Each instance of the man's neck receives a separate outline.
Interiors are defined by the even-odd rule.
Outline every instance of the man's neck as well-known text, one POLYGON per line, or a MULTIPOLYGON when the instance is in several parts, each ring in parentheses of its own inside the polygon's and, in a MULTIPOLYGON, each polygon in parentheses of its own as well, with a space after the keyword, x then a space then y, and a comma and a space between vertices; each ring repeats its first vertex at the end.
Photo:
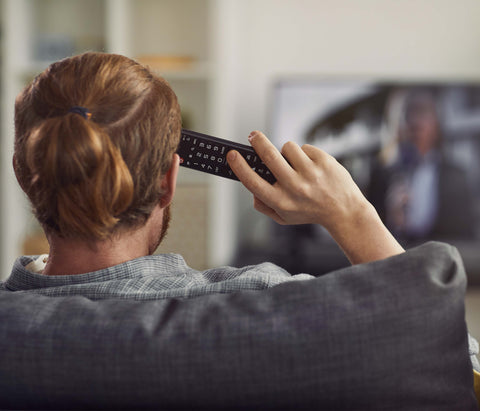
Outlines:
POLYGON ((47 263, 42 273, 46 275, 66 275, 86 273, 103 269, 126 262, 133 259, 151 254, 142 229, 138 229, 124 234, 105 241, 98 241, 93 243, 81 240, 59 238, 53 235, 49 235, 50 251, 47 263))
POLYGON ((137 228, 121 231, 113 235, 110 239, 103 241, 87 241, 76 239, 63 238, 51 233, 47 233, 50 249, 49 256, 43 274, 48 275, 65 275, 78 274, 101 270, 140 257, 153 254, 165 234, 169 217, 169 207, 162 208, 157 205, 144 225, 137 228))

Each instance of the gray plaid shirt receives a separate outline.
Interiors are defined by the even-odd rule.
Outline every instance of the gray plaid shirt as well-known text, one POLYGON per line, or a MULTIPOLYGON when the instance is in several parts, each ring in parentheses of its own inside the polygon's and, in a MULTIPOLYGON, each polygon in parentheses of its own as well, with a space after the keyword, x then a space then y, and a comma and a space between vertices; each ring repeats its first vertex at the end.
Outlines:
POLYGON ((140 300, 153 300, 176 297, 186 298, 215 293, 228 293, 240 290, 256 290, 268 288, 287 281, 314 279, 313 276, 305 274, 292 275, 276 265, 268 263, 240 268, 224 267, 200 271, 189 267, 181 256, 176 254, 163 254, 143 257, 97 271, 78 275, 48 276, 30 271, 25 267, 37 257, 25 256, 16 259, 10 277, 0 285, 0 289, 24 292, 33 292, 51 296, 68 296, 79 295, 95 300, 114 298, 124 298, 140 300))

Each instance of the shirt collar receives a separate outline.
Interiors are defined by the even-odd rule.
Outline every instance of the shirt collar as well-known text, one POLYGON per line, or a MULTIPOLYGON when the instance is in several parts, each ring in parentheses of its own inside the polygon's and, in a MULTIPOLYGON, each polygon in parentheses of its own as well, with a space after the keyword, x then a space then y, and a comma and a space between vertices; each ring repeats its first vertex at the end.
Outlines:
POLYGON ((30 290, 68 285, 83 284, 125 279, 138 278, 154 275, 163 275, 174 276, 183 275, 186 271, 191 270, 184 261, 183 257, 177 254, 161 254, 157 255, 147 256, 137 258, 120 264, 100 270, 83 274, 50 276, 29 271, 26 266, 36 260, 39 256, 23 256, 18 258, 14 263, 10 276, 4 284, 6 289, 13 291, 30 290))

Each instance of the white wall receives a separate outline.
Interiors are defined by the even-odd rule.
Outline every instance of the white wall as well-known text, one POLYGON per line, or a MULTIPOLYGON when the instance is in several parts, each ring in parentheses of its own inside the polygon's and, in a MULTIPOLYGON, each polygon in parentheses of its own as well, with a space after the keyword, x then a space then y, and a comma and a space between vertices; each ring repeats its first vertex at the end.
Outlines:
MULTIPOLYGON (((276 78, 294 75, 360 77, 390 79, 461 79, 480 80, 480 1, 472 0, 240 0, 238 6, 239 32, 237 48, 236 114, 233 134, 243 143, 252 129, 266 130, 268 124, 268 94, 272 83, 276 78)), ((242 217, 243 235, 251 231, 253 224, 244 224, 256 217, 255 227, 259 224, 258 218, 249 209, 250 199, 242 188, 237 188, 241 193, 238 209, 234 211, 242 217)))
POLYGON ((238 132, 248 133, 252 127, 265 127, 266 94, 272 79, 278 76, 297 74, 336 76, 361 76, 391 78, 457 78, 480 79, 480 1, 474 0, 241 0, 240 15, 241 39, 238 49, 239 95, 238 132))

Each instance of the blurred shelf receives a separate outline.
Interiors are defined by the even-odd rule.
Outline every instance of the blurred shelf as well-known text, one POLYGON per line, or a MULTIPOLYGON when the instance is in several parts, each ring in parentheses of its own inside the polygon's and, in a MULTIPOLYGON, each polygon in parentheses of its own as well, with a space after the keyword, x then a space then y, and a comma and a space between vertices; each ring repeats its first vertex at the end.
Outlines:
POLYGON ((180 69, 181 68, 174 69, 170 69, 165 67, 159 66, 150 66, 155 72, 168 80, 208 80, 212 78, 213 74, 213 70, 211 64, 207 62, 192 62, 188 68, 180 69))

